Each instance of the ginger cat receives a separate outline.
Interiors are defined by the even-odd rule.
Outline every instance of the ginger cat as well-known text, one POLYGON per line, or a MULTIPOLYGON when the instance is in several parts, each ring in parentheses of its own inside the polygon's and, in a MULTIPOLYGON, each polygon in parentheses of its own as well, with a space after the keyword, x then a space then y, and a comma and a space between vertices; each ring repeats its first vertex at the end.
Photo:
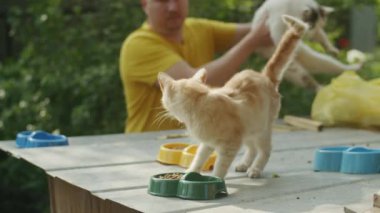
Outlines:
POLYGON ((215 176, 224 178, 234 158, 244 143, 247 148, 241 163, 235 169, 239 172, 247 172, 248 176, 252 178, 259 177, 269 158, 271 150, 271 127, 279 112, 281 96, 278 89, 282 76, 287 65, 292 59, 297 46, 304 32, 309 27, 305 23, 290 16, 284 15, 283 20, 289 26, 273 56, 272 56, 261 73, 251 70, 244 70, 234 75, 222 88, 210 88, 204 83, 206 78, 206 69, 201 69, 190 79, 175 80, 165 73, 159 73, 158 80, 163 93, 162 100, 163 107, 167 110, 169 115, 184 123, 190 135, 201 142, 194 159, 187 172, 200 172, 202 166, 214 149, 218 155, 213 172, 215 176))
MULTIPOLYGON (((329 54, 338 55, 338 49, 331 44, 323 28, 327 20, 327 16, 333 11, 333 8, 319 5, 315 0, 266 0, 262 6, 257 11, 254 16, 252 23, 253 26, 261 22, 261 19, 265 18, 267 19, 266 23, 269 29, 274 46, 256 49, 256 52, 266 58, 270 58, 280 41, 281 37, 286 32, 286 25, 282 22, 281 17, 284 14, 299 18, 309 24, 310 28, 306 33, 306 36, 320 43, 329 54)), ((328 55, 318 52, 301 42, 297 51, 297 55, 294 60, 289 66, 288 70, 284 76, 285 79, 299 86, 317 91, 321 88, 321 85, 315 80, 311 74, 316 73, 322 73, 339 74, 347 70, 351 70, 356 71, 360 69, 362 65, 360 64, 347 65, 328 55)))

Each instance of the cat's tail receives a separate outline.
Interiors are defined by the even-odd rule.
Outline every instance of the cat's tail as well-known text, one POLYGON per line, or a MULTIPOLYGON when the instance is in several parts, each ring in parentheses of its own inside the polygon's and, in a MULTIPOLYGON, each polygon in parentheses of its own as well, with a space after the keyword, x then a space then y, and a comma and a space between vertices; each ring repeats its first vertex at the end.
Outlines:
POLYGON ((275 51, 269 60, 264 68, 262 73, 265 75, 278 87, 282 79, 284 72, 289 64, 292 60, 294 56, 295 51, 300 40, 304 33, 308 29, 308 25, 304 22, 294 17, 287 15, 282 16, 283 21, 287 24, 288 28, 282 37, 275 51))

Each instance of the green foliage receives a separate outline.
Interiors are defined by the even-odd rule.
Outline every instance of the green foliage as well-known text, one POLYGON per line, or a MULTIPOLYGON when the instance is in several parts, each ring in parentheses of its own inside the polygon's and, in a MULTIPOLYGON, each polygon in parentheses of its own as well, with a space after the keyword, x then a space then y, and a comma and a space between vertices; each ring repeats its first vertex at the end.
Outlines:
POLYGON ((252 11, 264 0, 255 1, 249 0, 206 0, 208 1, 200 0, 191 0, 190 5, 190 16, 200 17, 207 18, 224 21, 235 22, 248 22, 252 19, 253 15, 252 11))
POLYGON ((6 154, 0 151, 0 172, 1 176, 0 187, 0 212, 7 213, 7 212, 20 213, 26 212, 31 213, 40 213, 49 212, 49 206, 47 205, 49 197, 46 176, 42 170, 36 169, 25 162, 17 159, 7 158, 6 154))
MULTIPOLYGON (((79 0, 74 1, 50 0, 40 0, 31 2, 19 7, 15 6, 11 8, 8 14, 8 20, 13 38, 22 48, 18 58, 12 58, 0 65, 2 76, 0 80, 0 103, 2 110, 0 114, 0 139, 12 139, 18 131, 29 129, 43 129, 47 131, 58 131, 67 135, 97 134, 122 132, 126 115, 123 92, 118 69, 118 56, 121 44, 127 35, 144 21, 144 16, 138 1, 132 0, 116 0, 112 1, 98 0, 96 2, 79 0)), ((249 22, 253 15, 252 11, 260 5, 263 1, 239 0, 191 0, 190 5, 190 16, 202 17, 234 22, 249 22)), ((336 11, 332 14, 327 27, 332 40, 336 41, 342 37, 347 37, 349 10, 354 5, 359 6, 364 3, 374 4, 376 0, 368 0, 364 2, 356 3, 352 1, 333 1, 321 0, 321 3, 335 7, 336 11)), ((282 90, 285 97, 291 100, 298 100, 302 103, 295 106, 286 104, 288 100, 284 100, 282 114, 289 112, 296 114, 308 115, 313 94, 285 83, 282 90)), ((260 69, 264 61, 253 56, 244 66, 260 69)))
POLYGON ((143 20, 143 15, 137 1, 98 1, 96 9, 84 4, 72 5, 63 5, 64 1, 41 1, 30 3, 24 8, 15 7, 10 10, 9 21, 12 27, 12 33, 14 38, 23 48, 19 58, 11 60, 1 66, 1 72, 4 76, 0 80, 2 94, 0 102, 3 109, 0 115, 3 126, 0 130, 0 138, 13 138, 16 132, 26 129, 43 129, 49 131, 57 130, 68 135, 94 134, 122 132, 124 124, 125 114, 124 98, 118 70, 118 55, 121 44, 128 33, 140 25, 143 20))

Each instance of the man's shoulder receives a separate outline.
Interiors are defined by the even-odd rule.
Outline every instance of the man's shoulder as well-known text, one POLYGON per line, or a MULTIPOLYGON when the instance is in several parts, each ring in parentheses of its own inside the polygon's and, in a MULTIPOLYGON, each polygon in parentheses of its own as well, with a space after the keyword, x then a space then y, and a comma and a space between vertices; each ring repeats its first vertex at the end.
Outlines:
MULTIPOLYGON (((197 31, 202 29, 206 30, 218 28, 224 28, 229 25, 228 24, 227 22, 209 19, 203 18, 196 18, 190 17, 186 19, 185 23, 185 27, 190 28, 191 28, 197 31)), ((231 24, 230 22, 229 24, 231 24)))
POLYGON ((194 26, 208 26, 213 25, 211 24, 215 21, 208 20, 210 19, 200 18, 190 17, 185 20, 185 26, 193 27, 194 26))
POLYGON ((154 32, 144 27, 141 27, 135 30, 136 31, 131 32, 127 38, 132 39, 138 37, 136 38, 141 37, 151 37, 158 36, 154 32))
POLYGON ((152 31, 143 27, 139 27, 141 28, 137 29, 131 33, 127 36, 124 42, 125 45, 134 44, 140 45, 140 42, 144 43, 152 41, 152 42, 156 42, 160 40, 162 40, 161 37, 152 31))

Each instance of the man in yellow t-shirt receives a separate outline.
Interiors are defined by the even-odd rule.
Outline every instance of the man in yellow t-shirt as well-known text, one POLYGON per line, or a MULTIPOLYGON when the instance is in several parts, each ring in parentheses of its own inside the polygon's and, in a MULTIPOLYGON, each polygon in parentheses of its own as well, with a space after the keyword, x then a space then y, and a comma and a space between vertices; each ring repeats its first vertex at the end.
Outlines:
POLYGON ((188 0, 140 0, 147 17, 146 22, 138 29, 127 37, 123 44, 120 55, 120 73, 123 84, 127 107, 128 118, 126 122, 126 132, 136 132, 175 129, 182 128, 178 121, 160 118, 164 112, 160 102, 161 92, 157 82, 157 74, 164 71, 176 79, 191 77, 200 67, 205 67, 207 71, 207 83, 213 86, 221 86, 234 74, 238 71, 239 67, 257 47, 271 44, 269 33, 263 23, 257 29, 250 29, 250 24, 234 24, 194 18, 187 18, 188 6, 188 0), (227 52, 218 59, 214 59, 216 53, 227 52))

